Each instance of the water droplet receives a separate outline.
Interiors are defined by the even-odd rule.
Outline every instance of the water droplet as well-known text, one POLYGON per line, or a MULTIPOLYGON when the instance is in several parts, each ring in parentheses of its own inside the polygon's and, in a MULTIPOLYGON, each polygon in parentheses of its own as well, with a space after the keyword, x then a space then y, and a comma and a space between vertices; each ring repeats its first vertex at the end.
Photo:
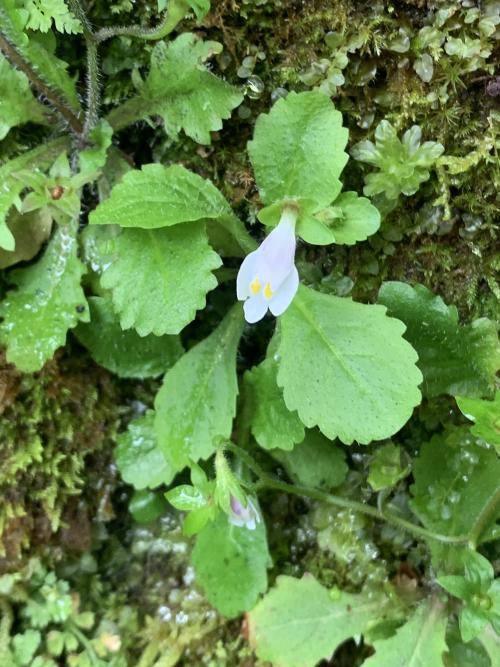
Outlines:
POLYGON ((247 80, 245 88, 245 92, 247 96, 251 99, 256 99, 260 98, 265 88, 264 82, 256 75, 251 75, 247 80))
POLYGON ((441 509, 441 517, 443 520, 447 520, 450 519, 451 515, 451 511, 448 505, 443 505, 441 509))
POLYGON ((283 98, 287 97, 288 93, 286 89, 282 87, 277 87, 279 88, 274 89, 271 94, 271 102, 274 103, 280 99, 283 98))

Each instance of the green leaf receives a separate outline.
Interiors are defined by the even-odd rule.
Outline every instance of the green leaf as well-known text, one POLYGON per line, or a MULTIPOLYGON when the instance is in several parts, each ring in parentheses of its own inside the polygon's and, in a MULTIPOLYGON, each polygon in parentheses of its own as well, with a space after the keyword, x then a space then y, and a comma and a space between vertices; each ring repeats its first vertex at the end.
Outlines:
POLYGON ((373 618, 379 618, 383 612, 383 604, 379 596, 352 595, 344 592, 335 598, 309 574, 299 580, 288 576, 278 576, 276 586, 257 605, 249 615, 249 629, 250 643, 256 650, 257 656, 261 659, 283 667, 315 667, 320 660, 330 658, 337 647, 348 638, 359 635, 373 618))
POLYGON ((484 440, 488 443, 496 448, 498 454, 500 454, 500 391, 496 391, 494 401, 475 399, 470 399, 463 397, 456 397, 457 404, 462 413, 470 420, 475 423, 470 430, 473 435, 484 440))
POLYGON ((363 241, 377 231, 380 225, 380 214, 377 208, 371 204, 369 200, 363 197, 359 197, 355 192, 345 192, 338 197, 331 207, 317 214, 317 219, 312 223, 310 218, 303 221, 297 228, 297 233, 307 242, 323 245, 329 243, 352 245, 359 241, 363 241), (330 240, 327 241, 326 237, 322 240, 315 236, 311 238, 308 234, 309 230, 314 234, 314 229, 310 229, 310 225, 317 223, 319 221, 326 226, 330 234, 330 240))
POLYGON ((464 601, 464 606, 460 612, 459 621, 461 635, 464 642, 468 642, 479 635, 491 620, 493 626, 500 625, 500 580, 493 581, 494 575, 494 569, 489 560, 476 552, 469 550, 465 552, 464 562, 465 576, 449 575, 441 576, 437 578, 438 583, 448 592, 464 601))
POLYGON ((217 281, 212 271, 220 266, 221 260, 208 243, 204 223, 190 223, 175 227, 155 230, 125 229, 120 235, 109 242, 112 259, 102 274, 101 283, 104 288, 111 290, 114 307, 120 317, 120 322, 123 329, 135 328, 140 336, 172 334, 177 334, 195 317, 196 311, 205 308, 206 294, 217 286, 217 281))
POLYGON ((13 68, 5 57, 0 52, 0 97, 2 101, 0 105, 0 141, 4 138, 11 128, 31 121, 41 123, 46 122, 45 115, 46 109, 36 101, 31 92, 27 76, 22 72, 13 68))
POLYGON ((75 34, 81 32, 82 28, 79 21, 69 10, 66 6, 64 0, 27 0, 25 7, 29 15, 28 22, 26 28, 46 32, 51 29, 53 20, 56 29, 60 32, 65 32, 71 34, 75 34))
POLYGON ((243 326, 241 305, 237 304, 213 333, 182 356, 167 374, 155 400, 156 414, 155 425, 159 446, 171 466, 179 471, 193 460, 205 459, 212 455, 220 441, 229 439, 236 407, 237 388, 236 365, 236 353, 243 326))
POLYGON ((277 101, 268 114, 261 114, 257 120, 253 140, 247 144, 262 202, 269 205, 279 200, 293 198, 303 198, 313 202, 313 210, 324 209, 338 196, 342 186, 339 177, 349 157, 344 151, 348 136, 348 130, 342 127, 342 115, 336 110, 328 97, 321 93, 312 91, 298 94, 291 92, 288 96, 277 101))
POLYGON ((169 466, 163 454, 158 447, 154 424, 155 414, 151 409, 143 416, 129 423, 127 431, 119 435, 117 439, 117 447, 115 451, 116 463, 124 481, 132 485, 138 490, 148 488, 154 488, 162 484, 169 484, 173 479, 176 471, 169 466))
POLYGON ((212 505, 205 505, 205 506, 191 511, 185 518, 183 524, 183 534, 187 536, 193 536, 200 532, 207 524, 209 522, 215 519, 217 508, 212 505))
POLYGON ((197 20, 200 21, 206 16, 210 9, 210 0, 187 0, 189 5, 195 13, 197 20))
POLYGON ((438 597, 434 597, 421 604, 410 619, 391 638, 374 642, 375 655, 370 657, 363 663, 363 667, 438 667, 443 664, 442 659, 443 654, 447 649, 445 638, 448 616, 442 602, 438 597))
POLYGON ((53 630, 48 633, 46 639, 46 644, 48 652, 53 656, 57 657, 61 655, 64 649, 64 635, 62 632, 53 630))
POLYGON ((88 173, 92 174, 102 169, 106 163, 108 149, 111 145, 112 140, 113 130, 106 120, 100 120, 98 124, 90 131, 88 139, 92 144, 79 153, 79 162, 80 172, 87 174, 88 173))
POLYGON ((29 666, 41 642, 41 634, 37 630, 29 629, 24 632, 25 633, 15 635, 12 640, 12 643, 15 656, 20 665, 25 666, 29 666))
POLYGON ((281 463, 293 481, 304 486, 315 487, 333 488, 343 483, 347 475, 348 467, 345 461, 345 451, 333 443, 316 430, 308 430, 303 441, 295 446, 292 451, 275 450, 271 452, 273 457, 281 463))
POLYGON ((181 130, 200 144, 211 144, 210 132, 222 129, 222 120, 230 118, 232 110, 241 103, 243 96, 240 91, 214 75, 203 64, 211 55, 222 52, 222 46, 217 42, 204 42, 191 33, 183 33, 170 43, 160 42, 154 48, 151 57, 151 68, 143 90, 143 95, 150 103, 150 112, 159 114, 163 119, 166 132, 176 138, 181 130))
POLYGON ((53 221, 49 211, 42 209, 21 216, 14 208, 10 213, 7 222, 7 226, 15 240, 15 250, 11 251, 0 249, 0 268, 4 269, 22 261, 26 261, 32 259, 39 251, 42 245, 50 236, 53 221))
POLYGON ((490 561, 479 553, 474 551, 469 550, 464 561, 465 577, 469 581, 475 586, 478 592, 484 592, 488 590, 494 578, 494 570, 490 561))
POLYGON ((139 97, 133 98, 121 108, 108 114, 108 121, 117 130, 140 118, 145 118, 153 114, 159 114, 163 119, 166 132, 176 139, 181 130, 197 142, 203 144, 211 144, 210 132, 221 130, 223 119, 229 119, 232 110, 241 103, 243 96, 239 90, 211 73, 204 63, 209 57, 222 51, 222 45, 217 42, 209 41, 204 42, 192 33, 183 33, 170 43, 159 42, 152 51, 150 72, 139 97))
POLYGON ((296 413, 288 410, 284 402, 283 395, 277 384, 277 365, 273 358, 268 358, 245 374, 245 382, 247 389, 246 398, 250 403, 250 422, 251 432, 260 446, 266 449, 276 449, 291 450, 295 443, 301 442, 304 438, 304 427, 296 413))
POLYGON ((426 527, 437 532, 449 535, 459 535, 468 534, 479 521, 482 528, 480 537, 484 538, 494 536, 493 524, 500 515, 498 479, 500 479, 500 461, 493 450, 480 446, 470 435, 467 429, 456 429, 436 435, 422 446, 419 457, 413 460, 413 473, 415 482, 411 488, 412 496, 411 507, 426 527))
POLYGON ((207 499, 203 494, 203 493, 193 486, 189 485, 180 485, 168 491, 165 496, 170 503, 177 509, 183 511, 190 511, 199 509, 205 507, 207 504, 207 499))
POLYGON ((492 392, 496 373, 500 366, 500 353, 496 328, 493 322, 485 318, 478 319, 467 325, 459 325, 457 307, 446 305, 441 298, 422 285, 411 286, 401 282, 388 282, 383 284, 380 290, 378 300, 388 308, 389 315, 401 319, 407 326, 405 337, 417 350, 419 358, 418 364, 424 376, 423 391, 426 396, 431 397, 445 393, 476 398, 492 392))
POLYGON ((461 639, 457 624, 450 624, 447 631, 446 640, 448 647, 448 652, 443 657, 444 667, 493 667, 485 650, 478 639, 465 643, 461 639))
POLYGON ((213 522, 207 524, 199 534, 192 555, 192 562, 195 568, 196 580, 202 588, 207 599, 222 615, 231 618, 251 609, 255 604, 260 594, 267 590, 267 568, 269 560, 265 528, 262 522, 258 523, 255 530, 235 526, 229 523, 227 516, 221 513, 213 522))
POLYGON ((393 487, 402 479, 410 473, 411 467, 409 458, 400 447, 392 443, 389 443, 376 450, 370 464, 368 479, 370 486, 376 491, 393 487))
POLYGON ((464 600, 468 600, 473 595, 475 588, 465 577, 456 575, 445 575, 437 577, 436 580, 442 588, 444 588, 447 592, 456 597, 464 600))
POLYGON ((164 514, 168 507, 166 502, 161 493, 145 489, 137 491, 133 495, 129 504, 129 510, 136 522, 148 524, 154 521, 164 514))
POLYGON ((320 293, 301 285, 296 297, 281 319, 281 333, 278 384, 283 387, 285 402, 289 410, 297 410, 300 418, 307 427, 317 426, 330 439, 338 438, 348 445, 355 440, 362 444, 389 437, 403 426, 420 400, 418 388, 421 376, 415 365, 416 353, 402 337, 404 326, 397 320, 386 317, 384 309, 377 306, 354 303, 350 300, 320 293))
POLYGON ((488 618, 485 613, 472 607, 472 606, 467 605, 461 610, 459 618, 460 633, 464 642, 468 642, 475 638, 483 632, 488 623, 488 618))
POLYGON ((93 359, 100 365, 121 377, 128 378, 140 378, 155 377, 163 373, 175 363, 182 353, 183 349, 178 336, 159 336, 149 335, 141 338, 134 330, 123 331, 120 326, 118 316, 114 313, 110 298, 96 297, 90 297, 88 301, 90 310, 90 323, 80 323, 74 332, 80 343, 89 350, 93 359))
POLYGON ((165 166, 158 164, 146 164, 139 170, 133 170, 125 174, 122 179, 113 189, 110 197, 99 205, 90 215, 90 224, 117 224, 123 227, 154 229, 191 221, 234 217, 228 203, 216 187, 209 181, 179 165, 165 166))
POLYGON ((486 650, 491 660, 492 667, 495 665, 497 660, 500 653, 500 633, 495 632, 495 631, 491 625, 487 625, 483 632, 481 634, 479 638, 482 644, 486 650))
POLYGON ((17 0, 3 0, 0 4, 0 23, 3 35, 16 49, 25 60, 32 64, 39 78, 47 87, 55 92, 67 102, 74 112, 78 114, 80 107, 75 82, 67 72, 67 64, 62 60, 56 57, 55 53, 49 51, 37 40, 28 36, 26 25, 28 18, 28 13, 23 9, 17 7, 17 0))
POLYGON ((26 373, 40 370, 47 360, 51 358, 58 347, 64 345, 68 329, 73 328, 80 321, 89 321, 88 306, 80 282, 81 277, 85 270, 83 265, 77 257, 77 244, 74 234, 66 227, 61 227, 56 232, 40 261, 26 268, 15 271, 8 276, 18 289, 8 292, 0 308, 0 315, 4 318, 0 328, 0 339, 7 348, 7 360, 26 373))

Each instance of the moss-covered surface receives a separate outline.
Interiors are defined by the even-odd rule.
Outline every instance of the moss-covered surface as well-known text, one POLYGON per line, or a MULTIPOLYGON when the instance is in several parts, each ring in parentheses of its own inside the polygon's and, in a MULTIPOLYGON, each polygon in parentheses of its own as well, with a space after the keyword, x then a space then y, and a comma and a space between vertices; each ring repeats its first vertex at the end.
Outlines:
MULTIPOLYGON (((245 148, 257 116, 288 91, 320 87, 330 93, 350 132, 350 146, 363 139, 371 139, 379 121, 389 119, 400 135, 414 123, 421 127, 423 140, 439 141, 445 148, 444 157, 415 195, 377 202, 386 213, 379 233, 353 248, 300 248, 299 260, 304 277, 324 289, 365 301, 373 300, 382 281, 392 279, 423 283, 458 308, 464 320, 499 313, 498 201, 499 173, 496 144, 498 139, 492 118, 499 90, 494 73, 494 38, 482 21, 495 3, 483 3, 483 13, 476 16, 473 2, 314 0, 220 0, 200 26, 185 21, 184 26, 223 43, 225 49, 213 65, 216 72, 246 88, 246 100, 207 148, 184 138, 173 141, 156 128, 141 122, 119 135, 121 148, 134 163, 179 161, 215 181, 247 223, 254 223, 259 201, 245 148), (448 37, 463 40, 470 50, 463 58, 445 50, 443 44, 448 37), (423 81, 420 60, 425 53, 433 56, 432 79, 423 81), (429 44, 418 43, 417 35, 426 25, 434 35, 429 44)), ((90 362, 76 345, 35 376, 22 376, 3 362, 0 369, 0 572, 22 571, 31 556, 42 560, 79 595, 81 608, 97 614, 89 634, 95 650, 112 664, 165 667, 176 664, 228 667, 258 665, 246 645, 240 621, 223 622, 195 591, 188 561, 189 543, 181 537, 175 516, 149 527, 134 525, 127 510, 128 490, 122 485, 112 464, 112 448, 119 423, 133 410, 133 401, 152 402, 150 387, 120 382, 90 362)), ((296 575, 308 568, 325 582, 354 590, 366 581, 395 581, 412 595, 419 591, 419 568, 426 557, 400 531, 368 525, 364 519, 276 495, 263 501, 271 525, 280 527, 271 535, 275 570, 296 575)), ((127 37, 104 44, 102 56, 105 106, 128 97, 147 66, 151 47, 127 37)), ((155 2, 92 2, 92 21, 97 25, 153 20, 155 2)), ((0 633, 0 652, 10 629, 30 627, 23 614, 27 598, 38 596, 39 586, 26 575, 10 598, 0 633)), ((402 437, 408 447, 427 434, 427 426, 441 428, 435 409, 423 409, 402 437)), ((351 160, 344 176, 344 188, 360 191, 370 166, 351 160)), ((363 471, 370 451, 351 451, 351 486, 363 494, 363 471)), ((365 651, 348 645, 329 665, 354 667, 365 651)), ((14 131, 1 149, 30 144, 32 128, 14 131)), ((67 39, 62 48, 74 71, 83 71, 78 52, 67 39)), ((210 325, 202 319, 198 333, 210 325)))

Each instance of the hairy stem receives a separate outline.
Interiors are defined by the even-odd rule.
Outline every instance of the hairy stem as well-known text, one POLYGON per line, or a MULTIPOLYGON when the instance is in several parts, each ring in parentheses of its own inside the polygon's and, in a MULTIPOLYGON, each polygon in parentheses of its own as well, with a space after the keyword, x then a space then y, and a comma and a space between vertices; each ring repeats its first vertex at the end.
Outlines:
POLYGON ((449 536, 435 533, 404 519, 370 505, 334 495, 317 489, 286 483, 269 476, 253 459, 249 453, 234 444, 226 444, 226 449, 239 457, 256 475, 259 479, 255 486, 257 490, 266 489, 272 489, 316 500, 364 514, 373 518, 393 524, 415 535, 447 544, 467 544, 470 539, 470 535, 456 536, 449 536))
POLYGON ((189 10, 189 3, 185 0, 171 0, 169 4, 169 8, 163 17, 159 25, 153 28, 147 28, 139 25, 125 26, 118 26, 114 28, 104 28, 95 33, 95 38, 98 43, 102 42, 118 35, 136 37, 152 41, 162 39, 173 31, 177 25, 184 17, 189 10))
POLYGON ((98 42, 90 24, 86 13, 79 0, 69 0, 69 4, 72 11, 79 20, 82 25, 87 51, 87 71, 86 112, 85 121, 83 129, 83 136, 86 137, 90 130, 97 124, 101 95, 99 77, 98 48, 98 42))
POLYGON ((83 125, 81 121, 69 107, 65 104, 63 100, 46 85, 31 66, 18 52, 14 46, 0 33, 0 48, 11 63, 26 75, 35 89, 48 100, 48 101, 75 133, 80 134, 83 132, 83 125))

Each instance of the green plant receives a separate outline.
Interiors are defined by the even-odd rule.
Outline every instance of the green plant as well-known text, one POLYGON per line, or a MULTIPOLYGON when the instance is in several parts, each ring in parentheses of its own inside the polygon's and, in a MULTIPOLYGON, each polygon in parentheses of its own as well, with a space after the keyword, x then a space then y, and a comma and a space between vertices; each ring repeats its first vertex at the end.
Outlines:
POLYGON ((429 141, 421 145, 421 128, 415 125, 404 133, 402 141, 398 139, 395 128, 387 121, 383 120, 377 127, 375 131, 375 144, 370 141, 363 141, 352 147, 351 154, 357 160, 368 163, 379 168, 380 172, 366 175, 365 180, 364 194, 371 195, 383 193, 389 199, 396 199, 401 193, 407 196, 414 194, 422 183, 430 177, 429 170, 443 152, 444 148, 441 144, 429 141))
MULTIPOLYGON (((399 140, 396 125, 382 119, 375 132, 376 144, 363 140, 351 149, 352 156, 380 168, 366 177, 364 195, 379 194, 382 211, 356 192, 356 168, 346 171, 348 134, 342 114, 329 98, 350 79, 365 48, 403 54, 413 48, 408 30, 385 18, 382 36, 375 20, 355 43, 344 37, 346 26, 329 37, 329 48, 342 48, 322 69, 328 80, 302 79, 321 90, 281 93, 270 111, 262 109, 247 145, 251 168, 244 206, 232 206, 216 184, 185 164, 185 157, 224 154, 212 141, 244 97, 242 91, 213 73, 206 60, 221 53, 221 45, 189 31, 172 36, 191 9, 199 22, 208 14, 209 2, 172 0, 155 29, 133 26, 94 28, 81 2, 52 3, 48 9, 2 0, 0 47, 15 69, 8 69, 13 112, 2 117, 4 137, 24 122, 40 122, 43 131, 57 116, 70 130, 12 158, 1 167, 5 186, 0 197, 0 231, 5 267, 31 261, 6 273, 0 335, 8 360, 27 373, 38 372, 72 332, 96 362, 124 380, 164 377, 154 399, 120 437, 115 457, 124 480, 136 488, 128 506, 136 521, 150 524, 169 512, 163 496, 182 514, 184 535, 195 538, 190 562, 207 599, 228 619, 248 611, 251 643, 258 657, 291 667, 317 664, 350 638, 362 636, 376 654, 362 656, 368 665, 389 664, 400 656, 416 665, 442 664, 444 653, 465 653, 470 638, 495 661, 496 589, 491 568, 479 583, 467 575, 469 560, 492 561, 499 514, 498 467, 494 394, 500 358, 495 322, 484 317, 460 324, 457 310, 424 286, 381 277, 355 285, 347 269, 350 259, 360 273, 379 276, 379 258, 397 256, 404 235, 388 220, 400 194, 419 197, 434 165, 439 175, 428 189, 443 189, 435 206, 445 206, 449 179, 481 161, 487 164, 496 144, 493 130, 474 156, 438 158, 445 148, 435 141, 420 145, 421 125, 414 125, 399 140), (281 567, 285 548, 267 528, 284 497, 299 498, 313 526, 318 555, 281 567), (60 29, 87 43, 87 85, 84 111, 63 61, 54 59, 49 41, 25 29, 28 24, 36 30, 60 29), (123 102, 114 93, 105 98, 112 108, 102 115, 100 52, 110 39, 107 66, 115 73, 128 44, 139 50, 123 102), (132 167, 123 130, 139 120, 153 125, 155 150, 136 151, 137 168, 132 167), (259 224, 248 229, 237 214, 244 209, 269 229, 266 238, 259 224), (340 261, 332 280, 323 273, 332 256, 340 261), (469 431, 454 401, 477 421, 469 431), (41 230, 36 239, 21 233, 24 222, 41 230), (29 84, 48 101, 42 106, 30 92, 29 84), (307 562, 315 575, 303 576, 307 562), (323 567, 329 553, 335 565, 323 567)), ((449 61, 469 59, 484 68, 489 49, 453 35, 449 8, 433 17, 446 36, 420 34, 418 84, 430 83, 427 48, 437 55, 442 44, 449 61)), ((67 623, 67 589, 49 574, 44 585, 60 602, 66 618, 54 618, 46 599, 25 605, 31 625, 16 642, 19 660, 31 660, 40 646, 36 623, 67 623)), ((164 646, 158 621, 152 621, 147 634, 154 660, 164 646)), ((368 108, 360 127, 367 130, 376 114, 368 108)), ((357 86, 373 77, 373 68, 359 75, 357 86)), ((436 102, 421 96, 419 106, 427 110, 436 102)), ((440 104, 448 94, 448 83, 440 91, 440 104)), ((483 24, 481 40, 493 33, 483 24)), ((240 147, 250 133, 241 128, 240 147)), ((127 10, 121 2, 109 11, 127 10)), ((411 109, 414 91, 405 99, 411 109)))

